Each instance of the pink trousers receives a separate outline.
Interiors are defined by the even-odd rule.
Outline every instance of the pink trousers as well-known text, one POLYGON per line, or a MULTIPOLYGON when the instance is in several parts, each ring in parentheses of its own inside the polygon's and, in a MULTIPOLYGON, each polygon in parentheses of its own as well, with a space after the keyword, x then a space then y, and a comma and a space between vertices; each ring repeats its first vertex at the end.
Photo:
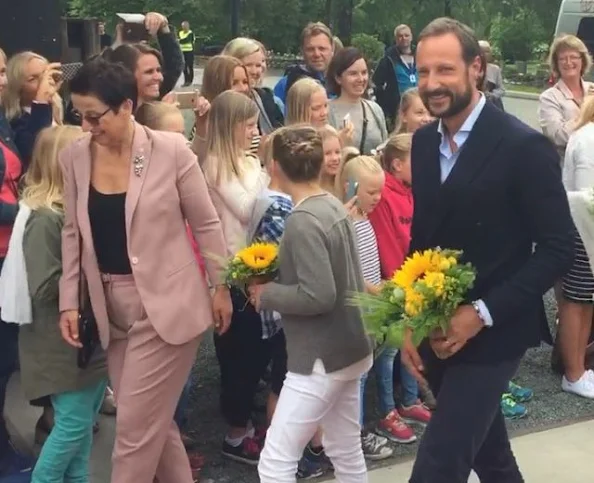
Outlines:
POLYGON ((153 483, 156 477, 159 483, 193 483, 192 475, 187 455, 181 440, 179 429, 172 419, 183 387, 188 377, 197 353, 199 337, 183 345, 171 345, 162 340, 154 329, 144 309, 132 275, 102 275, 110 325, 110 340, 107 354, 109 374, 117 405, 115 444, 112 457, 112 474, 111 483, 153 483))

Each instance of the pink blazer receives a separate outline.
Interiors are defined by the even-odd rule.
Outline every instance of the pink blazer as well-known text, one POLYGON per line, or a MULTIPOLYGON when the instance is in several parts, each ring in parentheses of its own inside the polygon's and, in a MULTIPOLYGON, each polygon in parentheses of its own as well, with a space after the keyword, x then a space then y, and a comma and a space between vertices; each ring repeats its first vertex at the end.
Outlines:
MULTIPOLYGON (((135 173, 132 161, 125 210, 128 254, 137 288, 148 317, 160 337, 168 343, 175 345, 184 344, 204 332, 213 323, 211 299, 207 284, 199 269, 186 229, 186 219, 203 254, 213 254, 205 259, 208 276, 213 284, 221 283, 226 246, 220 221, 208 194, 208 189, 196 158, 180 134, 152 131, 136 123, 132 160, 143 158, 143 167, 139 177, 135 173)), ((106 349, 109 343, 109 325, 103 286, 95 254, 88 212, 88 198, 91 169, 90 135, 79 139, 59 154, 64 176, 65 202, 65 222, 62 235, 63 274, 60 281, 60 311, 78 309, 79 249, 79 235, 82 239, 82 267, 88 284, 91 303, 98 325, 102 346, 106 349)))

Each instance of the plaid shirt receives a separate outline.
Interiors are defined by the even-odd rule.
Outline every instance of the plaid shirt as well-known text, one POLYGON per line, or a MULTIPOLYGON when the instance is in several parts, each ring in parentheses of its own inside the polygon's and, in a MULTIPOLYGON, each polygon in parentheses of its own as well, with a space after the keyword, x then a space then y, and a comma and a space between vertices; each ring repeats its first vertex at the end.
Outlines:
MULTIPOLYGON (((273 201, 264 214, 258 225, 254 236, 254 240, 259 241, 279 244, 284 232, 286 219, 293 209, 293 202, 287 197, 276 195, 269 195, 273 201)), ((280 331, 280 327, 281 315, 277 312, 266 310, 261 311, 262 327, 262 338, 267 340, 280 331)))

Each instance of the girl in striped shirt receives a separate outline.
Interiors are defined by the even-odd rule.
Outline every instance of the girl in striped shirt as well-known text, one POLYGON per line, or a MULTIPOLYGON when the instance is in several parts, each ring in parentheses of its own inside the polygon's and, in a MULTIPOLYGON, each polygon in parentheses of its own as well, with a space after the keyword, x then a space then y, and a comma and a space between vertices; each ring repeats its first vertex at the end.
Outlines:
MULTIPOLYGON (((385 180, 385 175, 380 165, 374 158, 367 156, 357 156, 345 162, 336 182, 336 190, 342 194, 344 202, 351 206, 351 214, 357 235, 357 246, 366 287, 367 291, 374 293, 378 291, 381 280, 381 272, 379 254, 375 232, 368 218, 368 214, 376 207, 380 200, 385 180)), ((393 389, 393 365, 397 350, 385 349, 376 356, 374 364, 378 386, 380 409, 383 417, 389 416, 395 409, 393 389)), ((364 429, 364 393, 367 373, 361 379, 361 402, 360 421, 362 430, 361 435, 363 453, 368 460, 379 460, 387 458, 393 454, 393 450, 389 447, 387 438, 376 433, 364 429)))

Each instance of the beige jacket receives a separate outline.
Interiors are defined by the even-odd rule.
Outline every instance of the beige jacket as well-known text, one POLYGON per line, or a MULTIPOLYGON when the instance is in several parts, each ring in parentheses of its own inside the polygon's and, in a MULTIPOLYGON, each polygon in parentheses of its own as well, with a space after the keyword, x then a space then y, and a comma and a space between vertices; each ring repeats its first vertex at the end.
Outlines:
MULTIPOLYGON (((576 100, 563 80, 559 80, 556 85, 548 89, 541 94, 539 100, 538 113, 540 125, 543 132, 558 148, 562 161, 569 137, 573 131, 576 120, 579 114, 581 103, 576 100)), ((592 89, 594 89, 594 83, 582 81, 583 89, 584 93, 588 93, 592 89)))

